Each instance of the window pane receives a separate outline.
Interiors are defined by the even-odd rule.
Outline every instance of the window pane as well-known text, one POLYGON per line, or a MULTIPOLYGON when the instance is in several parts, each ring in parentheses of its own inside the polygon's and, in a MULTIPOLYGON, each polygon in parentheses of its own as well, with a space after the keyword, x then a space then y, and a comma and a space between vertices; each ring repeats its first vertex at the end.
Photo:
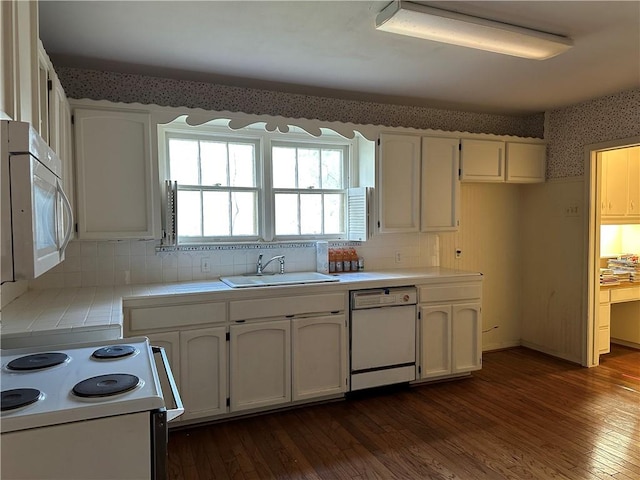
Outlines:
POLYGON ((202 236, 201 225, 201 201, 200 192, 196 191, 182 191, 178 190, 178 236, 202 236))
POLYGON ((322 234, 322 194, 302 194, 300 197, 300 214, 301 234, 322 234))
POLYGON ((342 179, 343 171, 342 150, 330 150, 322 149, 322 188, 329 189, 343 189, 343 177, 342 179))
POLYGON ((178 182, 178 184, 189 185, 195 185, 199 184, 198 167, 198 142, 193 140, 169 139, 170 179, 178 182))
POLYGON ((275 194, 275 224, 276 235, 295 235, 299 234, 298 214, 298 194, 275 194))
POLYGON ((229 208, 229 192, 203 192, 203 214, 204 236, 230 236, 229 208))
POLYGON ((273 180, 273 186, 276 188, 296 188, 296 149, 287 147, 273 147, 272 152, 273 180))
POLYGON ((255 192, 233 192, 231 195, 232 199, 231 224, 231 235, 240 235, 253 236, 257 235, 257 201, 256 203, 257 196, 255 192))
POLYGON ((324 197, 324 234, 336 234, 345 232, 344 221, 344 204, 345 198, 344 194, 326 194, 324 197))
POLYGON ((201 155, 202 184, 213 186, 228 186, 227 165, 227 146, 226 142, 215 142, 203 141, 200 143, 201 155))
POLYGON ((229 164, 230 186, 253 187, 256 185, 255 172, 255 160, 254 145, 248 144, 236 144, 228 143, 229 153, 229 164))
POLYGON ((317 188, 321 188, 320 179, 320 151, 317 149, 298 149, 298 188, 305 189, 310 187, 317 188))

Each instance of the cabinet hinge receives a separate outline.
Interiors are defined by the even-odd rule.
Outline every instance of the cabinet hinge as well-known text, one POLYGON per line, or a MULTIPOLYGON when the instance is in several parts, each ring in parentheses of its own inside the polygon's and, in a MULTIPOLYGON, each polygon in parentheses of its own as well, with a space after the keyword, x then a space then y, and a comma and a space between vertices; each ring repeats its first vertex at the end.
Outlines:
POLYGON ((381 224, 379 220, 377 223, 377 227, 380 228, 381 226, 381 224))
POLYGON ((377 145, 380 146, 381 142, 380 143, 380 138, 378 138, 377 141, 377 145))
POLYGON ((47 87, 50 92, 53 89, 52 80, 48 80, 47 83, 47 87))
POLYGON ((458 176, 461 177, 461 170, 459 167, 458 172, 458 176))
POLYGON ((73 115, 71 115, 71 124, 74 125, 75 123, 75 116, 73 115))
POLYGON ((462 144, 460 141, 459 145, 459 149, 461 152, 462 148, 462 144))
POLYGON ((76 222, 74 227, 76 234, 78 231, 78 225, 76 222))
POLYGON ((421 319, 421 313, 422 312, 418 311, 418 319, 421 319))
POLYGON ((421 374, 421 366, 418 366, 418 373, 421 374))
POLYGON ((230 399, 228 396, 226 399, 226 406, 229 407, 230 405, 230 399))
POLYGON ((230 341, 230 332, 226 332, 226 341, 230 341))

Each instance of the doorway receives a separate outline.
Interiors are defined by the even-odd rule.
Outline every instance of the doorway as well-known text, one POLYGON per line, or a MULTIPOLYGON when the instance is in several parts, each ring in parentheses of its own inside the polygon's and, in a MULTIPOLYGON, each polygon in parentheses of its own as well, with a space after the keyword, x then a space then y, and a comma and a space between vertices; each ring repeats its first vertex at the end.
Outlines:
POLYGON ((586 300, 587 310, 586 323, 583 336, 584 344, 582 365, 589 367, 599 365, 600 348, 598 342, 600 294, 600 280, 599 282, 601 231, 602 180, 602 153, 611 150, 640 145, 640 137, 632 137, 602 143, 585 146, 585 204, 588 210, 587 226, 588 230, 587 243, 587 252, 586 300))

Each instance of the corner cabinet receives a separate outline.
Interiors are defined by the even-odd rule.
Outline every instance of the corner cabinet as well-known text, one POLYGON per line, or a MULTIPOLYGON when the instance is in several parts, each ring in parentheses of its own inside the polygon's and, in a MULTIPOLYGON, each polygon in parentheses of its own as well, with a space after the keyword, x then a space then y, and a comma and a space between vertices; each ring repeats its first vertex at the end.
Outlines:
POLYGON ((93 240, 132 239, 153 239, 155 230, 155 218, 153 192, 155 168, 152 157, 152 137, 150 115, 144 112, 75 108, 74 114, 77 176, 77 206, 78 238, 93 240))
POLYGON ((418 341, 419 347, 418 376, 420 380, 450 377, 481 369, 482 359, 481 333, 482 327, 481 302, 482 294, 482 276, 474 280, 457 283, 419 286, 419 328, 418 341))

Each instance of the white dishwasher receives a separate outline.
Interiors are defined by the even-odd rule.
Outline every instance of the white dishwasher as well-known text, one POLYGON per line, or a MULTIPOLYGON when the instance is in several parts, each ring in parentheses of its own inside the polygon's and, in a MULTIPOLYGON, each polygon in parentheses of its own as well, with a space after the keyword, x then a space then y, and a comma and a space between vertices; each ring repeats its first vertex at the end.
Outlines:
POLYGON ((355 291, 351 291, 350 370, 350 387, 351 391, 412 381, 416 379, 416 315, 417 292, 415 287, 396 287, 355 291))

